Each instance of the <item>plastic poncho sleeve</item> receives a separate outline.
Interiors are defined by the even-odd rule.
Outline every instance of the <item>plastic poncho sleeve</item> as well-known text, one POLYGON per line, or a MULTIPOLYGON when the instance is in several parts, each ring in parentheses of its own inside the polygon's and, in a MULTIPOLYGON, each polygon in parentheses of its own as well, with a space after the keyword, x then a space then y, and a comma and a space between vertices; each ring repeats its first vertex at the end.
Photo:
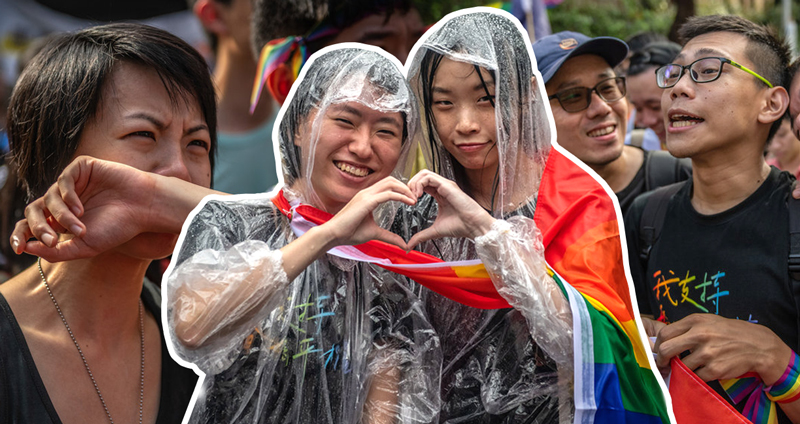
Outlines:
POLYGON ((475 239, 476 250, 490 275, 498 292, 517 310, 524 316, 533 339, 561 368, 572 368, 573 364, 572 346, 573 342, 572 316, 568 301, 555 281, 548 275, 540 233, 533 220, 522 216, 517 216, 506 220, 496 220, 488 233, 475 239))
MULTIPOLYGON (((167 278, 169 324, 177 353, 184 359, 195 364, 206 373, 215 374, 227 368, 240 352, 247 337, 259 324, 286 296, 288 280, 283 268, 281 251, 266 242, 275 235, 268 235, 264 228, 255 231, 236 210, 236 206, 226 206, 219 202, 206 203, 193 219, 180 250, 178 263, 167 278)), ((278 220, 277 215, 266 206, 261 212, 278 220)), ((258 222, 270 222, 262 217, 258 222)))

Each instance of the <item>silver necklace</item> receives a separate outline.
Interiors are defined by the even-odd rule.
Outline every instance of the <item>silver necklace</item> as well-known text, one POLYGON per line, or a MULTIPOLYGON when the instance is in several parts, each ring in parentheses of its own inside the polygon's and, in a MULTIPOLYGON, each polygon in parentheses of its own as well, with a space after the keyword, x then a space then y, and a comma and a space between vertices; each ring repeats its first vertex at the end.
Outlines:
MULTIPOLYGON (((114 423, 113 419, 108 408, 83 352, 64 316, 57 302, 45 277, 41 264, 41 257, 37 262, 39 272, 46 289, 60 317, 82 360, 88 374, 105 411, 110 423, 114 423)), ((139 322, 141 355, 140 378, 139 409, 139 424, 143 423, 143 406, 144 384, 145 356, 144 334, 143 313, 143 307, 141 299, 139 299, 139 322)))

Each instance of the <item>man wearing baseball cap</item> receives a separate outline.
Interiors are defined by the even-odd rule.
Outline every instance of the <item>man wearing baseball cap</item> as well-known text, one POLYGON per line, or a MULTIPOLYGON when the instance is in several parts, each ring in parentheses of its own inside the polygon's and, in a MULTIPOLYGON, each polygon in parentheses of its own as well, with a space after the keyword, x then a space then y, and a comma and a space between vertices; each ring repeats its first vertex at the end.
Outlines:
POLYGON ((558 136, 558 143, 586 164, 605 180, 618 197, 621 209, 624 215, 636 196, 659 187, 687 179, 691 175, 688 167, 666 153, 645 151, 636 147, 624 145, 628 107, 624 77, 617 76, 613 68, 627 56, 628 48, 624 41, 611 37, 590 38, 580 33, 565 31, 539 39, 532 47, 549 96, 558 136))

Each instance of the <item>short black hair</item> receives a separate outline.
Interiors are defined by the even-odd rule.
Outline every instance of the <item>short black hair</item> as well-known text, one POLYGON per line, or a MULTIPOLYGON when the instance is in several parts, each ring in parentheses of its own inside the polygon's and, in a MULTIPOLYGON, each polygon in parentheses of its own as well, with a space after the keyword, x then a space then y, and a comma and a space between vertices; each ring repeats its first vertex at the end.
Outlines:
POLYGON ((207 65, 200 54, 184 41, 166 31, 141 24, 117 23, 90 28, 63 35, 53 40, 36 55, 22 73, 13 91, 8 113, 8 132, 13 162, 30 198, 41 197, 71 160, 77 149, 81 134, 87 122, 96 115, 104 85, 114 70, 115 64, 121 61, 142 65, 157 71, 173 103, 197 101, 208 128, 211 140, 209 158, 213 171, 216 149, 216 116, 215 93, 207 65))
MULTIPOLYGON (((754 71, 765 78, 776 87, 780 86, 788 89, 791 82, 789 75, 789 68, 792 57, 791 48, 784 38, 778 35, 777 31, 770 26, 760 25, 741 17, 734 15, 691 16, 683 26, 679 29, 678 34, 683 44, 694 38, 705 34, 717 32, 730 32, 744 36, 748 41, 745 53, 748 59, 752 62, 754 71)), ((777 131, 781 124, 780 118, 772 124, 767 139, 771 139, 777 131)), ((753 80, 757 83, 762 84, 757 80, 753 80)))
POLYGON ((632 52, 629 61, 629 65, 627 75, 632 76, 640 74, 652 67, 660 67, 670 63, 681 50, 681 46, 676 43, 665 41, 648 43, 640 49, 632 52))
MULTIPOLYGON (((373 14, 385 14, 388 18, 396 11, 403 13, 408 12, 413 7, 412 0, 309 0, 305 1, 289 0, 253 0, 253 12, 251 20, 251 36, 254 55, 258 59, 261 50, 265 44, 274 39, 290 36, 305 36, 316 26, 323 21, 327 21, 335 28, 340 30, 348 27, 367 16, 373 14)), ((324 43, 316 43, 310 50, 309 54, 324 46, 324 43)))
POLYGON ((631 52, 643 49, 646 45, 657 42, 665 42, 670 40, 662 34, 650 31, 640 32, 630 37, 626 41, 626 45, 627 43, 631 52))
MULTIPOLYGON (((800 68, 800 58, 799 58, 792 62, 787 71, 787 78, 786 82, 787 86, 786 87, 788 91, 794 79, 797 75, 800 68)), ((790 95, 791 97, 791 92, 790 95)))

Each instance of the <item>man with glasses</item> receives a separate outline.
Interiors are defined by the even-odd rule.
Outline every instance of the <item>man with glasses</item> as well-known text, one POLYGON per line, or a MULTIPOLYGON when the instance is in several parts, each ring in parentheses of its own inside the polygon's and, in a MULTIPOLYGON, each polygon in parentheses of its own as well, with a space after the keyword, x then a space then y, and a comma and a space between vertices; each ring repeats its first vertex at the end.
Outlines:
POLYGON ((667 147, 674 156, 691 158, 694 177, 684 183, 643 195, 634 202, 625 221, 632 277, 636 286, 640 312, 655 317, 656 321, 644 319, 649 336, 658 336, 654 346, 659 367, 668 368, 671 359, 684 353, 683 362, 723 394, 752 422, 800 423, 800 359, 798 352, 798 304, 789 267, 789 197, 794 177, 766 165, 762 153, 765 145, 777 130, 789 104, 787 71, 791 55, 788 45, 770 29, 736 16, 709 16, 692 18, 679 31, 686 44, 671 63, 656 69, 657 85, 663 89, 662 106, 666 117, 667 147))
POLYGON ((538 40, 533 46, 538 65, 545 83, 558 134, 558 143, 598 173, 617 195, 624 215, 636 196, 644 192, 688 178, 687 167, 668 155, 659 160, 653 161, 647 159, 652 153, 636 147, 624 145, 628 109, 625 78, 616 75, 613 68, 626 58, 628 48, 624 41, 611 37, 590 38, 577 32, 561 32, 538 40))

